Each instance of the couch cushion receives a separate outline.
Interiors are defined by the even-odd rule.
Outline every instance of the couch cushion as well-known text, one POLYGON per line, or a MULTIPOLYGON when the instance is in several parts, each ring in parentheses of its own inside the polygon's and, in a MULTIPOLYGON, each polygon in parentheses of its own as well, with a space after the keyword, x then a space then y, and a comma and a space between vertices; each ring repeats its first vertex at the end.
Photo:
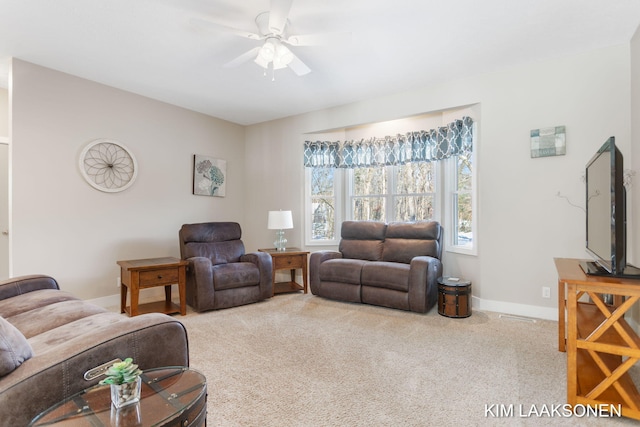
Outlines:
POLYGON ((239 224, 234 222, 214 222, 210 223, 186 224, 181 227, 181 237, 185 243, 198 242, 217 242, 235 240, 241 239, 241 228, 239 224))
POLYGON ((6 299, 0 300, 0 316, 8 319, 15 315, 23 313, 59 302, 66 301, 79 301, 78 298, 67 292, 53 289, 44 289, 27 293, 6 299))
POLYGON ((367 262, 362 269, 362 277, 361 282, 363 286, 370 286, 391 289, 408 292, 409 276, 410 267, 408 264, 391 262, 367 262))
POLYGON ((441 253, 440 242, 440 238, 441 228, 438 222, 432 221, 421 221, 423 222, 405 223, 397 222, 388 224, 381 259, 385 261, 405 263, 409 264, 412 258, 419 256, 428 256, 439 258, 441 253))
POLYGON ((14 326, 20 330, 24 336, 28 339, 58 327, 83 318, 106 312, 106 309, 97 305, 77 300, 59 301, 58 302, 24 312, 8 318, 14 326), (46 321, 34 321, 34 319, 46 319, 46 321))
POLYGON ((258 268, 255 264, 247 262, 234 262, 236 263, 214 265, 212 268, 214 290, 220 290, 229 289, 257 285, 260 283, 260 272, 258 268))
POLYGON ((27 360, 32 357, 33 353, 32 349, 26 338, 18 329, 5 319, 0 316, 0 377, 4 376, 10 373, 27 360))
POLYGON ((210 223, 188 224, 183 225, 179 233, 181 244, 181 255, 183 259, 195 257, 205 257, 211 259, 213 265, 233 262, 238 262, 240 257, 246 252, 241 237, 241 228, 239 224, 234 222, 212 222, 210 223))
POLYGON ((243 242, 240 240, 232 240, 234 241, 216 242, 193 242, 185 245, 185 258, 198 257, 210 258, 212 265, 238 262, 241 256, 245 254, 245 250, 243 242))
POLYGON ((339 250, 343 255, 344 258, 368 260, 373 261, 381 259, 385 235, 386 225, 384 222, 370 221, 346 221, 342 223, 341 234, 341 240, 339 246, 339 250))
POLYGON ((321 281, 337 282, 355 284, 360 284, 361 278, 361 272, 363 265, 367 263, 367 261, 356 259, 343 259, 338 258, 328 260, 320 264, 319 275, 321 281))

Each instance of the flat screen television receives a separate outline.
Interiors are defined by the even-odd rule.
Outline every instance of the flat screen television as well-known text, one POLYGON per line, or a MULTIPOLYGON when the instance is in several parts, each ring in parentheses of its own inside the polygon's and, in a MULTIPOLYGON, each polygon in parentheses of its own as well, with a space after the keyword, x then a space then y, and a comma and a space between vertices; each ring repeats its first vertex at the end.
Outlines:
POLYGON ((640 270, 626 263, 626 192, 623 180, 623 156, 616 146, 614 137, 610 137, 586 165, 586 250, 593 257, 594 261, 585 262, 581 264, 585 273, 596 275, 607 275, 619 277, 640 277, 640 270))

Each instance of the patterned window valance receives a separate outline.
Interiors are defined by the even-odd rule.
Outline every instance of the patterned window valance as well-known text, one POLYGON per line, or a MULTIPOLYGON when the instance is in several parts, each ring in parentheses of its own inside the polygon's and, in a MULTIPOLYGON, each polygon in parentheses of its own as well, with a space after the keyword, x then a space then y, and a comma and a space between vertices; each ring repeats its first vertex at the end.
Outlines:
POLYGON ((332 142, 327 141, 305 142, 304 153, 304 167, 352 168, 404 164, 409 162, 434 161, 445 159, 456 155, 472 153, 473 129, 473 120, 469 117, 464 117, 442 127, 425 131, 410 132, 405 135, 356 141, 332 142))

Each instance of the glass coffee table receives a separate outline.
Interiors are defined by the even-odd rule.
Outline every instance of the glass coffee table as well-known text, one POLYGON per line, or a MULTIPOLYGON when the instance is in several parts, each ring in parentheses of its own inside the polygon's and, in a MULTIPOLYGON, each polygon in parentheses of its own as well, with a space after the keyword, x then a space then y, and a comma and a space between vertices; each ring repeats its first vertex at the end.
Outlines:
POLYGON ((206 406, 207 390, 206 379, 200 372, 184 367, 165 367, 143 371, 140 402, 117 409, 111 404, 109 385, 96 385, 72 396, 50 408, 33 419, 28 426, 116 426, 120 427, 143 426, 204 426, 206 422, 206 406))

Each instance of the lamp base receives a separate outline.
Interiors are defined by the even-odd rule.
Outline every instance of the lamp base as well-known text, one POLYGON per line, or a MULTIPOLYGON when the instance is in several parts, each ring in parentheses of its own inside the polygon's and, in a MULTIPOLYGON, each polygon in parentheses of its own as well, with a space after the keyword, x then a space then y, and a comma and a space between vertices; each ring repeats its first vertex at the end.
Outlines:
POLYGON ((277 251, 285 251, 286 249, 287 240, 284 236, 284 232, 283 230, 280 230, 276 231, 276 240, 274 241, 274 245, 277 251))

